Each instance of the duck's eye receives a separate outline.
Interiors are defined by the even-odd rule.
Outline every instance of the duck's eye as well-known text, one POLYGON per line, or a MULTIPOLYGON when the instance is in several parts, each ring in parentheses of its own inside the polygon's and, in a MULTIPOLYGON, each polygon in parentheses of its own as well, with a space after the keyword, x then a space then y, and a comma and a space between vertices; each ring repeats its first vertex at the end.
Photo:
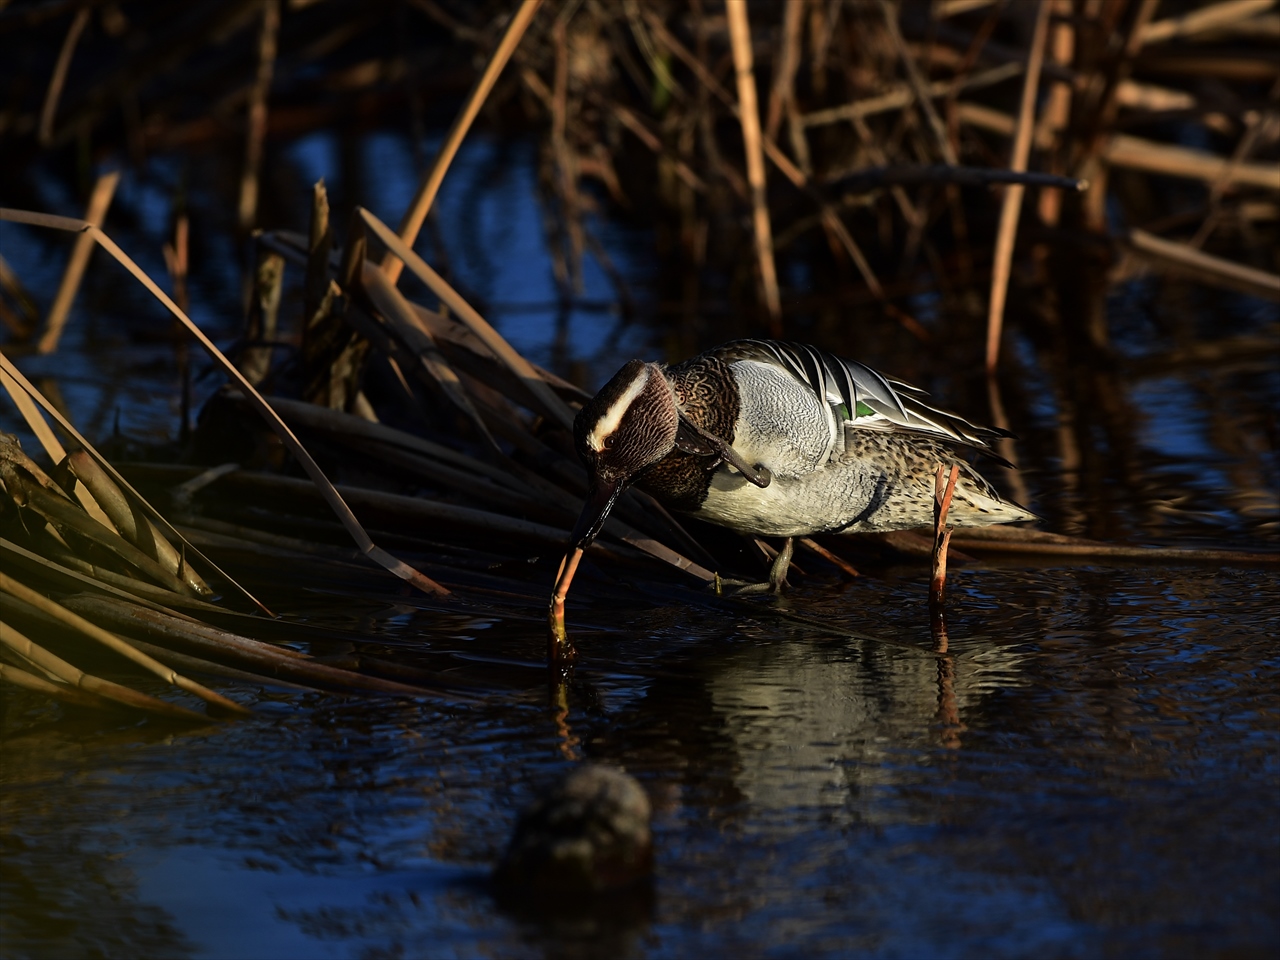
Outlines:
POLYGON ((607 450, 611 449, 614 447, 616 440, 616 436, 610 435, 603 439, 603 448, 607 450))

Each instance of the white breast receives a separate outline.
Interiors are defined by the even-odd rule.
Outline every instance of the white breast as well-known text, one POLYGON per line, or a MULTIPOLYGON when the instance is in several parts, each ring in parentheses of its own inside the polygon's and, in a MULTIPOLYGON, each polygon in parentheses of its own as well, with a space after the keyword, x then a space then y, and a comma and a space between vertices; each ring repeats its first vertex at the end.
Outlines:
POLYGON ((841 433, 830 405, 815 395, 812 390, 778 367, 755 361, 738 361, 731 366, 739 391, 740 412, 735 426, 733 446, 749 463, 763 465, 778 479, 797 479, 815 471, 827 462, 841 433))
POLYGON ((726 464, 714 473, 708 493, 697 515, 739 531, 769 536, 793 536, 838 529, 861 514, 876 496, 882 473, 869 464, 839 462, 843 446, 843 425, 838 423, 831 404, 818 397, 810 388, 775 366, 754 361, 741 361, 731 365, 739 390, 740 413, 735 428, 733 447, 747 462, 767 467, 773 478, 765 488, 756 487, 726 464))

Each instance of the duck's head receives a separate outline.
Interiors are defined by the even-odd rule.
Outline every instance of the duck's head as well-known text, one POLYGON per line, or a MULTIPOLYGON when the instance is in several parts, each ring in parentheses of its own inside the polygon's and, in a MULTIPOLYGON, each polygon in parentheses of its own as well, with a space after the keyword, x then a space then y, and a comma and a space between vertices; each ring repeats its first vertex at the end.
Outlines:
POLYGON ((679 418, 674 392, 659 364, 631 360, 578 413, 574 425, 575 445, 588 472, 589 488, 587 499, 570 541, 570 549, 585 549, 597 535, 618 497, 636 477, 675 449, 679 418))
POLYGON ((581 556, 600 530, 621 493, 639 474, 675 449, 680 420, 673 391, 660 365, 634 360, 627 363, 577 415, 574 425, 575 444, 588 472, 589 488, 585 505, 571 535, 569 547, 559 571, 549 613, 550 637, 549 656, 552 662, 571 662, 576 656, 564 628, 564 601, 581 556))

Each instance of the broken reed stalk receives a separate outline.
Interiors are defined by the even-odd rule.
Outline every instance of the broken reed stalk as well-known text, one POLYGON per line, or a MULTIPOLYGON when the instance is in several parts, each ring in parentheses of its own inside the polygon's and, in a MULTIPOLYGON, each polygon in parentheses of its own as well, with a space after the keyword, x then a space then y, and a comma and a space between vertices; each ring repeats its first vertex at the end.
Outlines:
MULTIPOLYGON (((994 375, 997 364, 1011 263, 1024 189, 1019 183, 1005 187, 1005 191, 996 243, 989 306, 985 363, 988 376, 994 375)), ((1052 5, 1042 0, 1038 8, 1024 80, 1010 167, 1015 172, 1025 172, 1035 121, 1035 103, 1052 5)))
MULTIPOLYGON (((72 232, 86 232, 121 264, 178 320, 240 389, 301 465, 364 554, 389 571, 428 593, 447 595, 449 591, 376 545, 307 450, 261 395, 203 332, 143 270, 98 227, 80 220, 0 207, 0 220, 72 232)), ((32 396, 58 424, 86 448, 92 451, 92 447, 56 409, 36 391, 32 396)), ((0 365, 29 392, 35 390, 1 353, 0 365)), ((105 460, 100 461, 113 478, 132 494, 137 495, 105 460)), ((223 575, 258 606, 267 609, 231 578, 223 575)), ((202 557, 214 569, 222 573, 212 562, 202 557)), ((399 240, 392 235, 390 239, 403 248, 399 240)), ((157 512, 152 518, 164 521, 157 512)))
MULTIPOLYGON (((1232 163, 1230 159, 1201 149, 1156 141, 1127 134, 1115 133, 1106 138, 1101 155, 1108 165, 1176 177, 1214 182, 1221 181, 1227 185, 1241 184, 1274 191, 1280 183, 1280 164, 1257 161, 1232 163)), ((956 115, 959 122, 1003 136, 1010 137, 1015 135, 1016 119, 1008 114, 982 104, 962 101, 956 104, 956 115)), ((1048 149, 1053 145, 1049 138, 1040 139, 1038 134, 1033 143, 1037 149, 1048 149)))
POLYGON ((769 329, 772 337, 782 336, 781 307, 771 233, 756 86, 754 77, 750 29, 747 15, 746 0, 727 0, 725 5, 738 90, 739 118, 742 129, 753 212, 753 222, 757 259, 766 306, 769 314, 769 329))
POLYGON ((932 575, 930 584, 929 601, 931 613, 936 620, 942 616, 945 603, 947 552, 952 531, 946 522, 960 468, 953 464, 948 475, 945 466, 939 463, 935 477, 935 533, 932 557, 932 575))
POLYGON ((68 464, 73 474, 88 490, 123 538, 160 564, 163 569, 176 576, 183 585, 197 595, 206 598, 212 597, 214 592, 198 573, 194 571, 142 509, 127 497, 87 451, 80 450, 69 455, 68 464))
MULTIPOLYGON (((84 233, 76 238, 71 256, 48 314, 45 331, 37 344, 37 353, 48 354, 56 350, 94 247, 93 238, 84 233)), ((104 220, 120 178, 120 171, 111 171, 99 177, 91 193, 85 216, 86 221, 100 227, 104 220)))
POLYGON ((394 334, 416 355, 422 369, 453 406, 464 415, 492 451, 500 452, 497 443, 472 403, 457 374, 440 352, 430 334, 423 329, 412 307, 387 276, 371 261, 365 260, 360 275, 363 289, 394 334))
POLYGON ((1238 289, 1273 300, 1280 300, 1280 276, 1205 253, 1188 244, 1166 240, 1139 229, 1131 229, 1125 237, 1130 247, 1142 256, 1183 272, 1191 274, 1204 281, 1238 289))
MULTIPOLYGON (((184 540, 168 521, 145 500, 75 428, 41 392, 35 388, 0 350, 0 373, 4 373, 6 385, 13 384, 57 423, 62 430, 95 458, 107 474, 141 506, 153 520, 187 548, 209 568, 217 573, 249 601, 270 617, 272 613, 235 579, 229 576, 207 557, 184 540)), ((88 514, 95 518, 108 530, 114 530, 114 525, 83 484, 77 484, 75 489, 78 498, 88 514)), ((14 212, 0 208, 0 220, 9 219, 14 212)), ((64 452, 55 462, 60 462, 65 456, 64 452)), ((133 265, 134 269, 141 273, 140 269, 133 265)))
POLYGON ((1144 24, 1139 33, 1143 46, 1191 36, 1251 18, 1272 8, 1276 0, 1220 0, 1187 13, 1144 24))
MULTIPOLYGON (((8 358, 0 354, 0 383, 45 451, 52 463, 61 463, 66 457, 66 452, 33 400, 32 396, 24 386, 25 378, 13 376, 10 371, 12 365, 8 358)), ((74 491, 77 499, 89 515, 109 529, 113 526, 108 517, 83 485, 77 484, 74 491)), ((0 448, 4 447, 4 441, 0 438, 0 448)), ((33 386, 26 384, 27 389, 35 390, 33 386)), ((7 451, 2 456, 11 456, 7 451)))
MULTIPOLYGON (((514 52, 543 0, 522 0, 521 6, 511 20, 499 44, 469 95, 466 103, 450 129, 431 167, 426 174, 400 224, 398 235, 408 247, 412 247, 443 180, 461 144, 502 71, 514 52)), ((396 283, 404 267, 403 260, 388 252, 382 261, 382 269, 392 284, 396 283)))

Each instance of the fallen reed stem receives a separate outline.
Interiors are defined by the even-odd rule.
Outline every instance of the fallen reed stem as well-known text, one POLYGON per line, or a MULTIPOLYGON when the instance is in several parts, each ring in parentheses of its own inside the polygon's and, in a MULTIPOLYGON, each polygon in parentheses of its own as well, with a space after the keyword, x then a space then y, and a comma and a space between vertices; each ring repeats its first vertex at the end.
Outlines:
POLYGON ((139 666, 183 690, 199 697, 215 707, 239 715, 250 715, 252 711, 177 673, 170 668, 138 650, 122 639, 90 622, 7 575, 0 573, 0 590, 123 656, 139 666))

